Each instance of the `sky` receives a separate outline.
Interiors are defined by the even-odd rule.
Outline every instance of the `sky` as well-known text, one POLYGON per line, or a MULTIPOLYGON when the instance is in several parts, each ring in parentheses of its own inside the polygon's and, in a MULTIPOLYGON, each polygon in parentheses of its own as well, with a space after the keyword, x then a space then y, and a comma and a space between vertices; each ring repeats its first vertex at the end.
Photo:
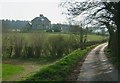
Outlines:
POLYGON ((50 23, 62 23, 66 22, 66 15, 63 15, 62 13, 64 9, 60 7, 58 7, 58 6, 62 0, 0 0, 0 19, 18 20, 26 20, 30 21, 36 17, 39 17, 40 14, 42 14, 46 17, 52 22, 50 23))

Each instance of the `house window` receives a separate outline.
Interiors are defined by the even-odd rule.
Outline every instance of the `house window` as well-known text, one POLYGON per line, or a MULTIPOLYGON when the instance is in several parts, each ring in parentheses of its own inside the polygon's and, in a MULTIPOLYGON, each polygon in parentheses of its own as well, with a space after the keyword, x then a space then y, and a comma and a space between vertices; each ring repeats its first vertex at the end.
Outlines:
POLYGON ((44 21, 43 17, 41 20, 42 21, 44 21))

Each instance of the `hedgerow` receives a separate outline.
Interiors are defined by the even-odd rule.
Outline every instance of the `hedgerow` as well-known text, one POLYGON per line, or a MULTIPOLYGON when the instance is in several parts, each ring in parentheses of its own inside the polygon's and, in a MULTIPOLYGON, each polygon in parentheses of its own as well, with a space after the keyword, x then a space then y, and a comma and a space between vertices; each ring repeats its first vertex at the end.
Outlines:
MULTIPOLYGON (((44 33, 29 33, 25 34, 19 33, 5 33, 7 34, 3 34, 2 43, 2 53, 3 58, 42 58, 46 59, 47 58, 51 58, 52 60, 55 59, 59 59, 65 56, 74 50, 79 48, 80 46, 80 41, 79 37, 76 37, 76 35, 66 35, 68 36, 58 34, 54 35, 50 36, 52 35, 47 35, 44 33)), ((102 40, 98 41, 90 41, 85 43, 85 47, 87 47, 93 45, 97 43, 101 43, 107 41, 105 40, 102 40)))
POLYGON ((65 77, 72 71, 75 65, 78 61, 79 59, 83 58, 88 51, 92 48, 96 46, 94 45, 92 46, 91 46, 87 48, 84 50, 82 50, 78 49, 74 51, 58 61, 53 64, 43 68, 35 74, 34 75, 29 77, 29 78, 26 79, 26 81, 64 81, 65 77))

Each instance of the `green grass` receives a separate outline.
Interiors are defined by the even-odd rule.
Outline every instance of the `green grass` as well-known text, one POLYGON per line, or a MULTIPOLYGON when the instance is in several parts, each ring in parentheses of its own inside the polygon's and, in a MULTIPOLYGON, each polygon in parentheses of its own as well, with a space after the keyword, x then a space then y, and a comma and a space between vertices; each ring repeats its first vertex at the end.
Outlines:
MULTIPOLYGON (((104 36, 96 35, 88 34, 87 39, 87 41, 96 41, 101 40, 107 38, 104 36)), ((69 34, 57 33, 47 33, 48 36, 61 35, 66 37, 73 36, 77 38, 79 38, 79 35, 69 34)))
POLYGON ((0 62, 0 81, 2 81, 2 64, 0 62))
POLYGON ((8 78, 13 75, 17 74, 23 71, 24 69, 21 67, 16 65, 8 64, 2 64, 2 78, 4 79, 8 78))
MULTIPOLYGON (((40 33, 33 33, 29 32, 30 33, 4 33, 3 36, 5 35, 10 36, 15 35, 24 36, 25 38, 25 39, 29 40, 31 36, 35 36, 33 35, 36 34, 45 36, 46 35, 48 37, 52 36, 61 35, 65 37, 69 37, 72 36, 73 38, 73 36, 77 38, 79 38, 79 35, 70 34, 60 33, 42 33, 44 32, 40 33)), ((107 38, 105 36, 101 36, 97 35, 88 34, 87 41, 94 41, 101 40, 107 38)))
POLYGON ((69 74, 73 69, 76 63, 88 52, 91 48, 95 47, 95 45, 90 47, 89 47, 84 50, 82 50, 78 49, 74 51, 58 61, 57 61, 53 64, 43 68, 35 74, 32 76, 26 79, 28 81, 64 81, 64 80, 67 75, 69 75, 69 74))
POLYGON ((101 40, 107 38, 105 36, 93 35, 88 35, 88 37, 87 41, 94 41, 101 40))

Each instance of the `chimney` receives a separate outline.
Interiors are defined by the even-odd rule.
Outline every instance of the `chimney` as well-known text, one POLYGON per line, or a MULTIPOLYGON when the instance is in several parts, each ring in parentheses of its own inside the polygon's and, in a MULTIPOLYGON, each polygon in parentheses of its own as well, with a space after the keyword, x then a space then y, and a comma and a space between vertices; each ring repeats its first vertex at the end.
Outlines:
POLYGON ((43 14, 40 14, 40 17, 43 17, 43 14))

